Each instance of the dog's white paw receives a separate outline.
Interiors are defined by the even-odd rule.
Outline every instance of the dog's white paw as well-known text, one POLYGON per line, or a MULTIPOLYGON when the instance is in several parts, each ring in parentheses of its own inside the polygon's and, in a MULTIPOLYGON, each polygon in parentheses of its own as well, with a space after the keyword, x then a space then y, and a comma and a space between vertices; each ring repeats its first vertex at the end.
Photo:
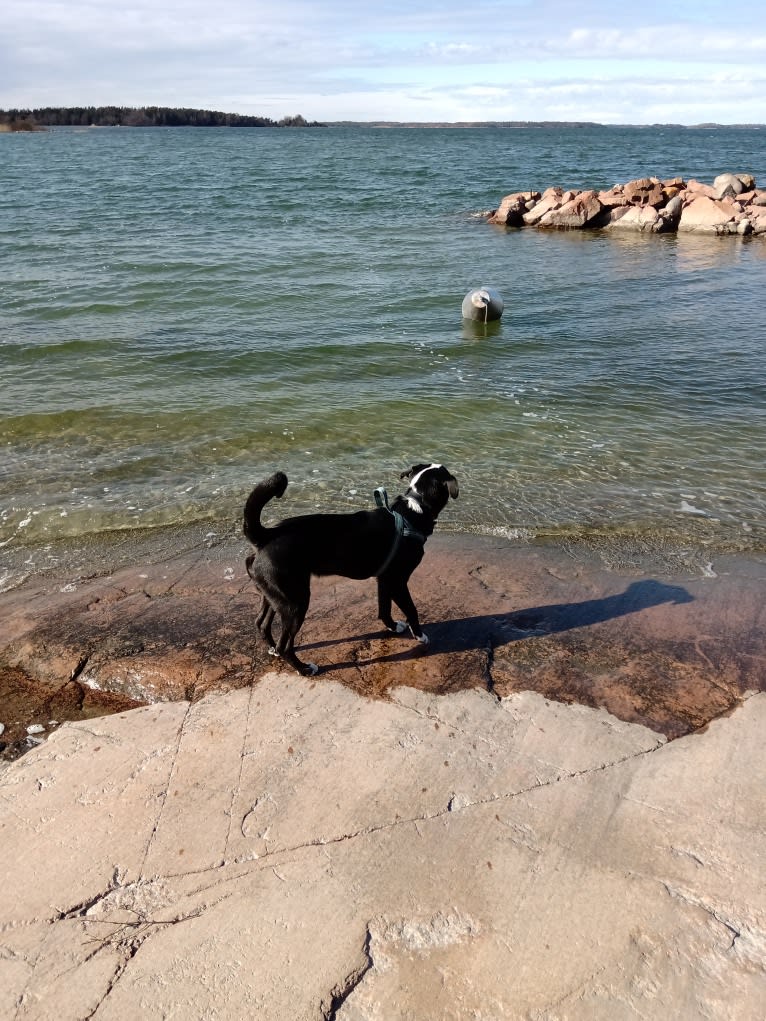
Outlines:
POLYGON ((319 667, 315 664, 310 662, 305 662, 304 676, 313 676, 319 673, 319 667))
POLYGON ((411 626, 405 621, 395 621, 395 633, 402 634, 409 632, 420 644, 427 645, 429 644, 429 640, 425 633, 421 633, 421 635, 416 635, 411 626))
POLYGON ((274 657, 279 657, 279 654, 274 646, 270 646, 268 649, 268 655, 274 657))

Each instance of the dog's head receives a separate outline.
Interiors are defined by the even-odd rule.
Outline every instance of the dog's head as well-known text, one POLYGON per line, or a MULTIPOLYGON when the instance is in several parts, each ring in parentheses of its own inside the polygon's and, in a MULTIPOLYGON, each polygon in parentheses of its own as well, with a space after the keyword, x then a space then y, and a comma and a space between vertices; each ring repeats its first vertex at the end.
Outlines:
POLYGON ((457 499, 459 490, 457 479, 441 464, 418 464, 401 473, 400 478, 409 478, 410 484, 405 498, 412 501, 411 506, 417 510, 424 508, 436 519, 450 498, 457 499), (416 507, 416 502, 421 505, 416 507))

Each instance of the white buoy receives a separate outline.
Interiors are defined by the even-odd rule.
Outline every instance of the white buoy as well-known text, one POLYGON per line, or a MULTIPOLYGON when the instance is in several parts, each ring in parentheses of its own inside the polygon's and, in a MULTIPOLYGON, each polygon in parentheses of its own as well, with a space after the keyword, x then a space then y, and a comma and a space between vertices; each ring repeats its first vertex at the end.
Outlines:
POLYGON ((470 291, 462 301, 462 318, 482 322, 487 322, 500 319, 504 309, 503 299, 497 290, 487 287, 482 287, 470 291))

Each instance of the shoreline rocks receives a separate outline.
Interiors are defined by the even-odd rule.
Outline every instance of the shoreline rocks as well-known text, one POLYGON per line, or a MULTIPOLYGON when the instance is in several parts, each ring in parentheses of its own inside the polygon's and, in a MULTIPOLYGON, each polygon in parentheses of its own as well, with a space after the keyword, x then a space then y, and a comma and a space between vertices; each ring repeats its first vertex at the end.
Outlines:
MULTIPOLYGON (((763 1016, 766 914, 763 880, 766 700, 764 557, 716 556, 715 571, 637 550, 511 543, 499 537, 438 534, 411 583, 432 645, 424 647, 376 628, 375 585, 348 579, 319 578, 300 643, 324 668, 319 677, 303 678, 272 660, 252 633, 259 600, 244 570, 245 542, 238 537, 158 559, 134 542, 133 563, 107 576, 38 576, 1 595, 0 675, 49 688, 43 715, 25 724, 55 730, 0 772, 0 873, 5 876, 0 1015, 29 1021, 179 1017, 307 1021, 396 1016, 599 1019, 633 1017, 754 1018, 763 1016), (86 692, 113 687, 143 691, 151 705, 68 723, 86 692)), ((5 724, 22 719, 0 692, 5 724)))
POLYGON ((504 196, 498 208, 488 216, 488 223, 515 228, 532 226, 547 229, 595 229, 657 233, 679 232, 735 236, 766 235, 766 189, 757 188, 753 175, 727 173, 717 176, 712 185, 679 177, 662 180, 656 177, 638 179, 603 190, 567 190, 553 185, 544 191, 517 191, 504 196))
MULTIPOLYGON (((762 559, 720 555, 713 571, 695 563, 643 557, 615 561, 613 552, 510 543, 494 537, 443 534, 434 537, 411 585, 430 639, 428 650, 409 639, 383 633, 376 619, 376 586, 346 578, 323 578, 314 582, 311 609, 299 637, 300 648, 322 668, 316 684, 336 680, 364 699, 386 699, 405 686, 434 694, 481 689, 500 699, 519 691, 534 691, 548 699, 605 710, 622 721, 646 726, 670 739, 704 728, 711 720, 738 707, 748 690, 766 691, 763 594, 766 566, 762 559)), ((207 695, 253 686, 276 666, 265 645, 253 636, 260 598, 244 570, 245 541, 233 538, 211 550, 204 548, 151 564, 136 551, 136 563, 103 577, 35 579, 0 596, 4 627, 0 643, 0 696, 8 757, 28 748, 28 726, 67 721, 159 702, 198 701, 207 695)))

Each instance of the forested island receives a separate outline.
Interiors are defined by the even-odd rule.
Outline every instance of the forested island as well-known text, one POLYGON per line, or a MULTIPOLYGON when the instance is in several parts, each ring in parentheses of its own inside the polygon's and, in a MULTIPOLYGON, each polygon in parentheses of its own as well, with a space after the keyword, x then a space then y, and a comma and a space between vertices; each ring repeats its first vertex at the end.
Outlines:
POLYGON ((0 110, 0 130, 13 131, 33 131, 53 127, 73 126, 84 127, 230 127, 241 128, 274 127, 320 127, 319 122, 309 122, 301 115, 287 116, 278 121, 265 117, 188 108, 148 107, 89 106, 85 107, 50 107, 31 109, 0 110))
POLYGON ((464 121, 442 122, 356 121, 309 121, 299 114, 284 117, 277 121, 267 117, 191 108, 100 106, 54 107, 0 110, 0 132, 19 131, 42 131, 52 127, 163 127, 300 128, 311 127, 421 128, 484 128, 505 129, 512 128, 567 129, 640 127, 648 129, 725 128, 766 130, 765 124, 727 124, 708 123, 692 125, 670 124, 613 125, 587 121, 464 121))

